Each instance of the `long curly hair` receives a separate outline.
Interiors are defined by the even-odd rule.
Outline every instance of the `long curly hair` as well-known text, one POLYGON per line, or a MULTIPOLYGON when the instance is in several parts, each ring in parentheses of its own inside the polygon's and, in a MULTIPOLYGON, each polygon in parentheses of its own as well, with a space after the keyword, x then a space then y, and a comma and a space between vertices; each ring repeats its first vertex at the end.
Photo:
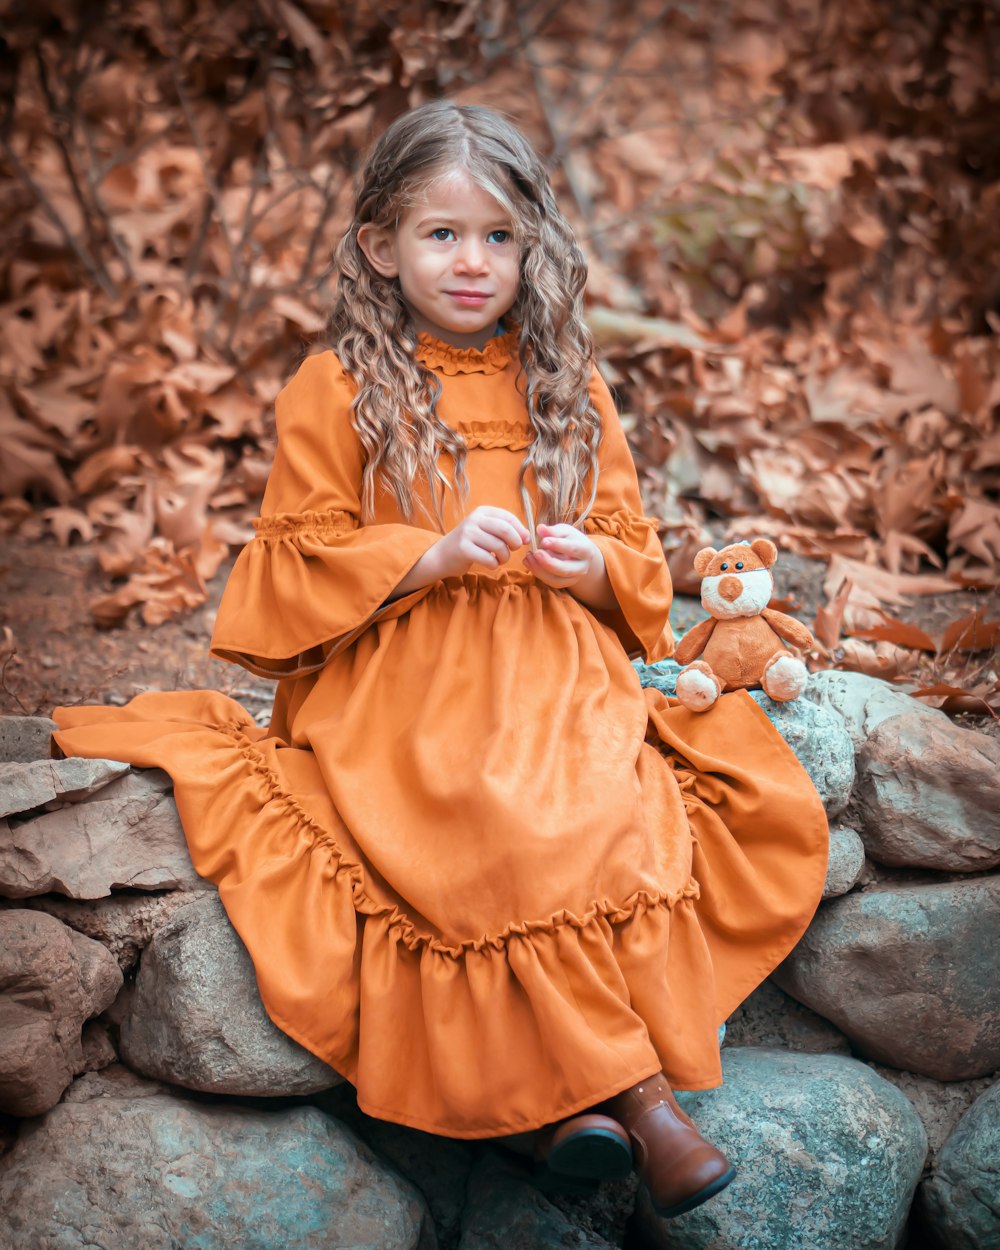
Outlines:
POLYGON ((581 313, 587 266, 570 225, 559 210, 542 163, 522 134, 500 114, 482 107, 435 100, 398 117, 375 145, 360 176, 352 224, 337 248, 338 292, 329 324, 330 341, 343 367, 357 384, 352 417, 366 457, 361 503, 365 520, 372 519, 377 487, 391 493, 404 517, 414 516, 414 482, 421 476, 429 485, 435 522, 443 529, 443 501, 451 489, 464 501, 468 492, 465 442, 436 414, 441 383, 417 358, 418 338, 396 280, 383 278, 370 266, 357 241, 361 225, 396 228, 401 216, 435 180, 459 170, 473 179, 509 213, 520 252, 520 290, 506 318, 518 328, 521 380, 534 436, 520 473, 522 494, 531 473, 538 493, 540 521, 580 523, 593 504, 602 423, 588 393, 594 345, 581 313), (453 481, 439 466, 444 453, 453 459, 453 481))

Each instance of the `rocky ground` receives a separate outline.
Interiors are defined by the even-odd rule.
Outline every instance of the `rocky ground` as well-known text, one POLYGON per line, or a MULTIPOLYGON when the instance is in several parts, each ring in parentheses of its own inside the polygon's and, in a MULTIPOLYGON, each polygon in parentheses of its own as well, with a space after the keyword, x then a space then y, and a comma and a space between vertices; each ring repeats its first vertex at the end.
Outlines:
MULTIPOLYGON (((996 1125, 1000 1081, 1000 745, 869 677, 825 672, 814 677, 807 698, 782 708, 756 696, 805 764, 826 804, 833 834, 825 901, 797 950, 727 1023, 722 1089, 683 1096, 706 1133, 740 1164, 738 1180, 712 1203, 673 1222, 660 1221, 630 1181, 573 1193, 492 1144, 453 1143, 363 1117, 338 1075, 279 1033, 262 1011, 250 962, 211 888, 193 874, 165 776, 108 762, 47 759, 49 723, 42 718, 0 718, 0 1022, 0 1245, 65 1249, 187 1246, 310 1249, 335 1243, 381 1250, 529 1250, 560 1247, 699 1250, 874 1250, 996 1246, 999 1234, 1000 1142, 996 1125)), ((675 669, 668 662, 639 670, 643 682, 670 691, 675 669)))

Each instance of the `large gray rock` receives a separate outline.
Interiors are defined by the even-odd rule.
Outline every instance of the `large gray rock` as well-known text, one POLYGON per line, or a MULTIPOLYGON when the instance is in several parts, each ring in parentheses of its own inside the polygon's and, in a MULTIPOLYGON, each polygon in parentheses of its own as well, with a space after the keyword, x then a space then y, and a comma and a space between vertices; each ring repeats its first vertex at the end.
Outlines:
POLYGON ((350 1109, 349 1118, 333 1109, 346 1091, 342 1086, 330 1094, 318 1096, 314 1101, 339 1118, 344 1118, 349 1125, 376 1153, 416 1187, 425 1199, 432 1217, 438 1240, 442 1247, 455 1247, 459 1241, 469 1177, 478 1149, 477 1143, 451 1139, 375 1119, 357 1111, 356 1105, 350 1109))
POLYGON ((115 957, 124 972, 137 962, 140 953, 148 944, 156 930, 168 920, 178 908, 185 906, 191 901, 192 893, 177 890, 160 893, 117 893, 105 898, 78 900, 56 895, 44 895, 20 900, 18 905, 46 912, 77 931, 102 943, 115 957))
POLYGON ((252 961, 228 919, 216 893, 202 895, 179 910, 155 934, 141 959, 138 975, 121 1028, 121 1057, 138 1072, 195 1090, 227 1094, 281 1096, 312 1093, 338 1084, 342 1078, 329 1066, 281 1032, 269 1019, 259 997, 252 961))
POLYGON ((58 728, 51 718, 14 715, 0 716, 0 762, 25 762, 48 759, 50 755, 51 734, 58 728))
POLYGON ((980 1096, 962 1118, 938 1156, 931 1177, 922 1184, 919 1205, 923 1216, 947 1250, 995 1250, 1000 1244, 1000 1083, 996 1083, 980 1096))
POLYGON ((345 1127, 311 1106, 272 1112, 240 1107, 196 1104, 131 1079, 113 1080, 102 1074, 77 1081, 72 1097, 23 1130, 13 1151, 0 1161, 0 1246, 72 1250, 93 1246, 106 1250, 165 1250, 169 1247, 203 1250, 327 1250, 416 1250, 426 1216, 418 1195, 377 1160, 345 1127))
POLYGON ((69 802, 83 799, 129 771, 129 764, 109 760, 71 758, 67 759, 13 763, 0 762, 0 818, 27 812, 59 800, 69 802))
POLYGON ((1000 1069, 1000 876, 937 884, 896 884, 888 882, 822 904, 802 940, 772 976, 781 988, 839 1026, 861 1054, 892 1066, 950 1082, 984 1076, 1000 1069))
MULTIPOLYGON (((844 810, 849 800, 855 778, 854 748, 840 715, 835 711, 801 699, 779 704, 760 691, 750 691, 751 695, 785 739, 808 773, 825 805, 828 815, 835 816, 844 810)), ((673 660, 668 659, 649 665, 634 663, 642 687, 655 689, 671 697, 676 695, 676 679, 681 667, 673 660)))
POLYGON ((737 1166, 737 1179, 723 1192, 690 1213, 671 1220, 657 1218, 643 1189, 637 1209, 638 1233, 644 1250, 842 1250, 892 1250, 901 1244, 906 1217, 926 1154, 926 1136, 917 1114, 903 1095, 864 1065, 850 1058, 742 1048, 723 1051, 724 1084, 721 1089, 682 1096, 685 1108, 702 1130, 737 1166))
POLYGON ((749 692, 791 748, 810 777, 824 803, 828 816, 835 817, 845 809, 850 799, 855 780, 855 754, 852 742, 841 717, 831 710, 801 698, 783 703, 772 700, 762 691, 754 690, 749 692))
POLYGON ((97 898, 109 895, 113 889, 176 889, 197 890, 213 888, 194 872, 174 802, 170 778, 159 770, 145 770, 140 773, 128 772, 83 800, 0 829, 0 895, 15 899, 54 892, 74 898, 97 898))
POLYGON ((932 719, 917 709, 880 721, 859 751, 856 801, 867 851, 879 863, 894 866, 916 866, 954 872, 979 871, 1000 866, 1000 741, 954 724, 946 717, 932 719))
POLYGON ((947 719, 945 714, 922 703, 882 680, 859 673, 825 670, 812 674, 805 690, 801 697, 831 711, 841 718, 857 753, 880 724, 891 717, 912 713, 933 719, 947 719))
POLYGON ((610 1243, 599 1236, 575 1226, 528 1181, 523 1170, 493 1153, 479 1161, 473 1170, 467 1187, 459 1250, 611 1250, 610 1243))
POLYGON ((955 725, 943 712, 929 707, 880 680, 860 674, 828 671, 814 674, 803 697, 840 715, 855 746, 858 777, 853 801, 862 819, 861 832, 871 857, 885 864, 919 866, 949 871, 978 871, 1000 865, 1000 747, 993 739, 955 725))
POLYGON ((72 1079, 88 1065, 81 1036, 84 1022, 110 1006, 122 984, 122 974, 112 956, 98 943, 74 932, 50 916, 23 909, 0 912, 0 1112, 20 1116, 35 1116, 54 1106, 72 1079))

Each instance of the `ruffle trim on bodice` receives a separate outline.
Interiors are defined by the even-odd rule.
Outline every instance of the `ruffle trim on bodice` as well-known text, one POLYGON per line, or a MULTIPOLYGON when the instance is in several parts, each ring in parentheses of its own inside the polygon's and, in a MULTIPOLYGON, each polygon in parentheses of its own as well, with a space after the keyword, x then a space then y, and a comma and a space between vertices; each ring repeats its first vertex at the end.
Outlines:
MULTIPOLYGON (((341 848, 331 834, 310 817, 295 798, 284 789, 275 773, 239 725, 219 724, 217 729, 230 739, 265 790, 261 819, 290 817, 296 830, 304 834, 313 848, 328 856, 335 866, 333 881, 349 889, 355 911, 358 915, 380 919, 404 947, 413 952, 425 950, 456 960, 490 951, 502 951, 512 938, 529 938, 541 934, 552 934, 564 927, 581 930, 602 922, 620 925, 647 911, 662 908, 671 909, 683 900, 696 901, 700 895, 698 884, 691 878, 679 891, 654 893, 641 889, 620 903, 606 899, 594 900, 581 915, 564 909, 546 918, 513 922, 497 933, 480 935, 456 942, 449 942, 419 928, 398 906, 373 898, 368 889, 362 867, 346 858, 341 848)), ((289 845, 293 846, 297 838, 292 836, 289 845)))
POLYGON ((509 331, 487 341, 481 349, 470 348, 466 349, 457 348, 425 332, 418 334, 417 358, 423 364, 448 376, 479 373, 488 375, 502 372, 509 363, 516 351, 517 331, 509 331))
POLYGON ((530 447, 534 438, 534 432, 530 424, 497 420, 492 421, 461 421, 456 423, 455 428, 470 449, 490 450, 495 449, 506 449, 514 451, 523 451, 530 447))

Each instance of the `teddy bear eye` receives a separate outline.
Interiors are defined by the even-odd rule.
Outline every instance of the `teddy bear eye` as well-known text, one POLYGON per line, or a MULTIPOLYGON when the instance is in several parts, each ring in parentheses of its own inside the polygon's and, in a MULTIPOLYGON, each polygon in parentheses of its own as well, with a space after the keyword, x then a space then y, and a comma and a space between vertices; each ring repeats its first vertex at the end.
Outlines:
POLYGON ((737 562, 735 566, 736 570, 741 570, 745 567, 744 566, 743 562, 737 562))
POLYGON ((721 571, 725 572, 728 568, 729 567, 727 562, 725 562, 721 564, 720 569, 721 571))

